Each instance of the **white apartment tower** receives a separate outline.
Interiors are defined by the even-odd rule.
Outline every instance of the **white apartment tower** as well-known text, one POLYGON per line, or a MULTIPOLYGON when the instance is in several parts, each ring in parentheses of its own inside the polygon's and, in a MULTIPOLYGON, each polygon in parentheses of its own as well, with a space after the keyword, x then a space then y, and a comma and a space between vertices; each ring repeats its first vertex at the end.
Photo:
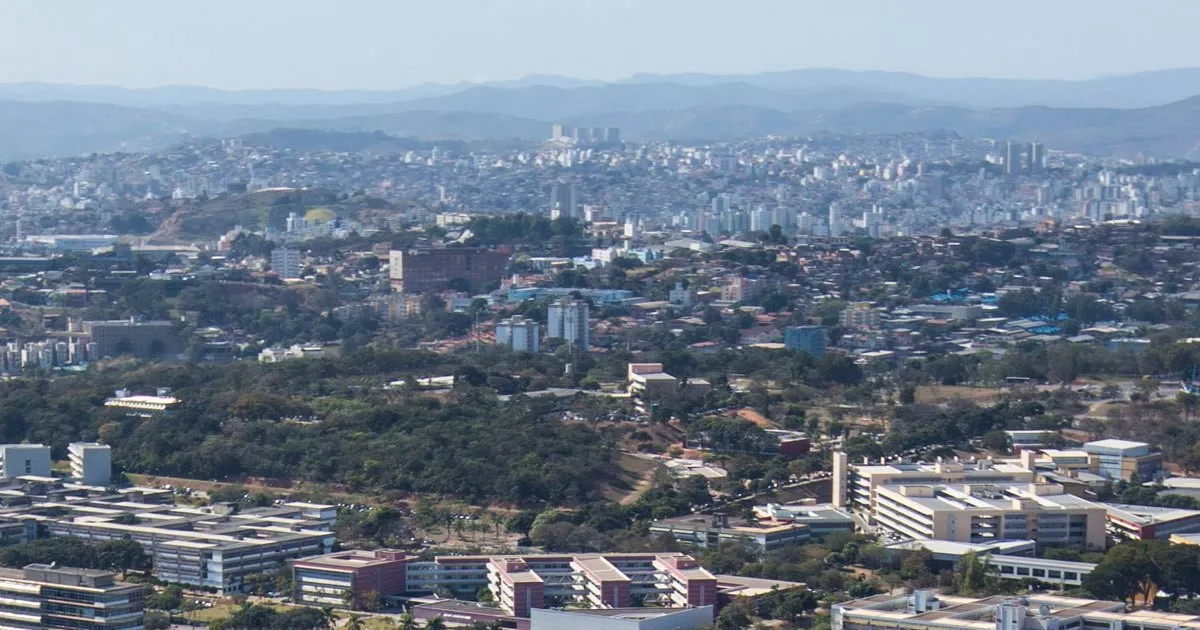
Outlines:
POLYGON ((512 318, 501 321, 496 327, 496 344, 511 348, 515 352, 522 352, 537 353, 540 349, 540 325, 535 321, 529 320, 519 316, 513 316, 512 318))
POLYGON ((587 351, 590 347, 590 330, 589 307, 587 301, 577 300, 565 300, 551 304, 548 309, 547 338, 552 339, 561 339, 580 350, 587 351))

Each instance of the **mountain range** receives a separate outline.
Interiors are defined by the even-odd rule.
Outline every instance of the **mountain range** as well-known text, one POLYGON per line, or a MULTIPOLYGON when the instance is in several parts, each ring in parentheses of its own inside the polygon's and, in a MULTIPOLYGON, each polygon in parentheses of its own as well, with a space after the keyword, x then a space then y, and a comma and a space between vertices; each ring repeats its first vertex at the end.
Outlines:
MULTIPOLYGON (((11 159, 125 150, 153 150, 198 137, 229 137, 284 128, 357 133, 381 132, 424 139, 538 139, 548 136, 550 123, 620 127, 626 139, 730 140, 777 134, 912 132, 946 130, 970 137, 1044 141, 1050 148, 1105 155, 1146 154, 1179 158, 1193 149, 1200 131, 1200 67, 1083 80, 945 79, 904 73, 809 70, 742 75, 639 75, 609 83, 552 76, 534 76, 514 81, 479 84, 429 84, 393 91, 256 90, 235 92, 183 85, 148 89, 28 83, 0 85, 0 158, 11 159)), ((361 137, 342 142, 321 135, 317 139, 347 146, 366 144, 379 151, 402 145, 361 137)))

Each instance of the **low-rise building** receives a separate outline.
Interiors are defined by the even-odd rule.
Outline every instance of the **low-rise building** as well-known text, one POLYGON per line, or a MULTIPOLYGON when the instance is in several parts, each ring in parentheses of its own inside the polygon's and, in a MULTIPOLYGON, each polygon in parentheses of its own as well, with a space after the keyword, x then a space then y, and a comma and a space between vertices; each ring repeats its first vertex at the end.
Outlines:
POLYGON ((1106 504, 1109 533, 1116 539, 1131 540, 1166 540, 1175 534, 1187 534, 1200 533, 1200 511, 1175 508, 1130 505, 1106 504))
POLYGON ((1171 613, 1150 609, 1127 612, 1124 603, 1044 594, 1032 594, 1020 597, 996 596, 981 598, 941 595, 931 591, 918 591, 910 595, 884 594, 834 605, 831 614, 832 630, 899 630, 915 628, 930 630, 961 630, 966 627, 1006 630, 1044 630, 1048 628, 1085 628, 1089 630, 1121 630, 1125 628, 1138 628, 1142 630, 1175 630, 1185 628, 1200 628, 1200 616, 1171 613))
POLYGON ((1063 545, 1102 550, 1106 544, 1106 510, 1104 506, 1064 492, 1061 485, 1030 483, 1005 485, 950 485, 944 484, 883 486, 877 489, 875 506, 871 514, 873 521, 885 529, 908 538, 983 543, 1006 539, 1030 539, 1041 545, 1063 545))
POLYGON ((382 599, 407 592, 406 574, 407 556, 401 551, 383 549, 372 551, 350 550, 292 561, 294 601, 298 604, 366 609, 375 609, 382 599))
POLYGON ((32 564, 20 569, 0 569, 0 598, 3 602, 3 627, 17 629, 27 628, 89 630, 126 629, 135 630, 142 627, 145 587, 140 584, 117 583, 114 573, 39 564, 32 564))
POLYGON ((792 522, 750 522, 733 519, 724 515, 711 515, 698 514, 657 520, 650 525, 650 533, 656 535, 668 535, 678 542, 700 548, 715 547, 723 543, 731 542, 752 545, 764 551, 771 551, 784 546, 808 541, 813 535, 807 524, 792 522))
POLYGON ((1131 480, 1135 475, 1144 480, 1152 479, 1162 468, 1162 453, 1152 453, 1150 446, 1145 443, 1115 439, 1105 439, 1084 444, 1082 448, 1091 456, 1091 471, 1111 480, 1131 480))
POLYGON ((850 512, 828 504, 795 504, 783 505, 769 504, 754 507, 755 515, 762 520, 801 524, 806 525, 812 536, 821 536, 835 532, 852 532, 854 528, 854 520, 850 512))

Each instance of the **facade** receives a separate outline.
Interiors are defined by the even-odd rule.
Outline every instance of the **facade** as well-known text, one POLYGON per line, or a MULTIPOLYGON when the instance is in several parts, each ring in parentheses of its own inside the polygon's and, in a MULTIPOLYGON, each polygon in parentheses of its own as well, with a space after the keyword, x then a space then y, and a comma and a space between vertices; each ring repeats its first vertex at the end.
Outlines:
POLYGON ((283 279, 296 279, 301 278, 302 262, 301 253, 297 250, 286 247, 279 247, 272 250, 270 256, 270 267, 283 279))
POLYGON ((12 479, 23 476, 49 477, 51 473, 51 457, 50 448, 43 445, 21 444, 0 445, 0 479, 12 479))
POLYGON ((496 344, 510 348, 515 352, 521 352, 536 353, 540 351, 540 326, 536 321, 528 320, 518 315, 498 323, 496 329, 496 344))
POLYGON ((407 558, 404 552, 384 549, 372 551, 350 550, 292 561, 293 579, 293 601, 302 605, 345 607, 359 609, 375 608, 380 599, 406 592, 406 570, 407 558))
POLYGON ((760 282, 757 280, 738 276, 730 278, 721 286, 721 300, 729 302, 745 302, 752 301, 758 298, 761 292, 760 282))
POLYGON ((144 585, 118 583, 112 573, 47 565, 32 564, 20 569, 0 569, 0 619, 5 629, 136 630, 142 629, 145 589, 144 585))
POLYGON ((802 350, 814 357, 821 357, 826 351, 826 335, 822 326, 809 326, 790 326, 785 329, 784 338, 784 346, 791 350, 802 350))
POLYGON ((918 591, 908 596, 886 594, 834 605, 831 614, 832 630, 895 630, 921 628, 927 630, 960 630, 967 627, 978 628, 992 627, 996 630, 1044 630, 1050 628, 1100 630, 1121 630, 1125 628, 1137 628, 1141 630, 1172 630, 1200 628, 1200 616, 1165 612, 1149 609, 1127 612, 1123 603, 1044 594, 1033 594, 1019 598, 1004 596, 979 598, 939 595, 932 591, 918 591))
POLYGON ((97 443, 80 443, 70 443, 68 451, 71 475, 82 484, 92 486, 108 486, 111 482, 112 470, 111 447, 97 443))
POLYGON ((1152 479, 1162 466, 1162 455, 1158 453, 1151 453, 1149 444, 1115 439, 1106 439, 1084 444, 1083 450, 1091 456, 1091 472, 1111 480, 1129 480, 1135 475, 1144 480, 1152 479))
POLYGON ((86 339, 85 343, 96 343, 96 351, 94 355, 89 354, 90 359, 128 355, 146 358, 154 358, 178 354, 183 351, 183 345, 175 325, 168 321, 153 321, 117 320, 115 321, 86 321, 82 324, 86 339))
POLYGON ((393 289, 404 293, 418 294, 428 291, 439 291, 448 289, 452 283, 459 282, 465 285, 462 289, 476 291, 493 284, 499 284, 503 277, 510 254, 478 248, 451 247, 439 249, 432 248, 401 250, 392 250, 389 255, 389 275, 393 289))
POLYGON ((548 310, 547 339, 561 339, 566 343, 584 352, 590 349, 590 319, 588 302, 580 300, 563 300, 549 305, 548 310))
POLYGON ((882 310, 874 307, 868 302, 858 302, 847 307, 841 314, 840 321, 841 325, 846 328, 863 328, 870 329, 879 328, 882 323, 882 310))
POLYGON ((684 287, 681 282, 676 282, 673 288, 668 291, 668 301, 673 304, 679 305, 685 307, 691 306, 693 299, 693 295, 691 290, 684 287))
POLYGON ((578 216, 578 202, 575 184, 559 182, 552 185, 550 191, 550 210, 549 214, 552 219, 565 218, 574 218, 578 216))

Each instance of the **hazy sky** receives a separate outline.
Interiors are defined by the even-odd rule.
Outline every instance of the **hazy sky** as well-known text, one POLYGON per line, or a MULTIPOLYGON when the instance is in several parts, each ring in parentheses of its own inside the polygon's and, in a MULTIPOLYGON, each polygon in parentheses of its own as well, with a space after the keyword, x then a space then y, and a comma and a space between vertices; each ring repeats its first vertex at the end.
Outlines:
POLYGON ((0 0, 0 82, 33 81, 151 86, 183 83, 233 89, 283 87, 388 89, 421 83, 512 79, 537 72, 609 80, 640 72, 688 72, 739 73, 806 68, 903 70, 932 75, 1034 78, 1077 78, 1200 65, 1200 39, 1193 34, 1200 17, 1199 0, 426 0, 0 0))

